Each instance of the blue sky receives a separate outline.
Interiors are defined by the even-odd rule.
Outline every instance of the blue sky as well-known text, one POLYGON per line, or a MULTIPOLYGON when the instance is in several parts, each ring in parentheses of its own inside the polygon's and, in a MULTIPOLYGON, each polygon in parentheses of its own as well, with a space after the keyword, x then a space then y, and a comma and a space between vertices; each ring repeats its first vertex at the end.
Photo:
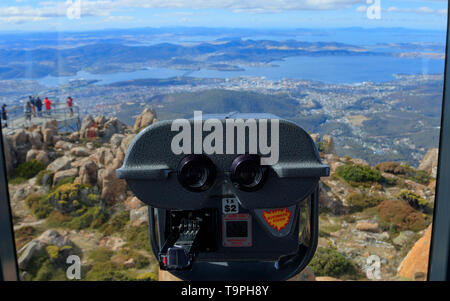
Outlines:
POLYGON ((446 26, 447 1, 437 0, 264 0, 59 0, 2 0, 0 6, 0 31, 14 32, 19 31, 88 30, 111 28, 186 26, 268 28, 330 28, 355 26, 366 27, 398 27, 445 30, 446 26), (368 18, 367 10, 375 1, 379 1, 381 10, 380 19, 368 18))

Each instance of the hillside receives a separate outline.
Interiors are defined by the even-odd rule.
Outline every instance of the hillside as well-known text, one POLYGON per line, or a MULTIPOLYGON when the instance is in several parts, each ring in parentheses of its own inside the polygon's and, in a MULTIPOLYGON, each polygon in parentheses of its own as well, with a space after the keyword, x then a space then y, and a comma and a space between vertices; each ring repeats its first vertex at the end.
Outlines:
MULTIPOLYGON (((82 280, 156 280, 157 265, 149 246, 147 220, 147 208, 128 190, 124 181, 116 178, 114 170, 122 164, 127 147, 137 131, 157 121, 155 111, 147 108, 139 115, 133 128, 126 126, 115 118, 86 116, 79 132, 71 133, 58 133, 56 123, 51 121, 42 126, 34 126, 25 130, 20 130, 5 139, 5 148, 8 163, 9 184, 16 242, 22 280, 65 280, 64 259, 70 254, 76 254, 82 257, 82 280), (91 125, 95 122, 97 126, 94 139, 91 125)), ((320 235, 318 251, 308 270, 319 278, 323 276, 345 279, 365 279, 366 259, 370 254, 381 257, 381 275, 383 280, 401 280, 407 277, 420 279, 415 273, 423 273, 423 267, 416 267, 405 261, 401 267, 408 273, 398 274, 397 269, 414 244, 419 239, 430 224, 434 198, 434 179, 430 176, 437 153, 430 154, 423 163, 425 171, 392 162, 369 166, 364 160, 340 157, 334 154, 333 139, 327 136, 314 135, 325 162, 331 166, 331 176, 320 183, 320 235), (333 265, 322 265, 323 260, 336 263, 333 265)), ((226 107, 227 98, 222 100, 226 107)))

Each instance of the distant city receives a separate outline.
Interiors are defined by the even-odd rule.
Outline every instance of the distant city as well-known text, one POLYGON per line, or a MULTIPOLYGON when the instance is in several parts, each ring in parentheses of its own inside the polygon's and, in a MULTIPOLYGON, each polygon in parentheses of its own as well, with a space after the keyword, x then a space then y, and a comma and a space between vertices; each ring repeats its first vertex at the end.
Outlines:
MULTIPOLYGON (((236 31, 211 32, 204 28, 195 30, 192 37, 175 29, 141 30, 137 33, 132 30, 63 34, 57 36, 47 33, 42 44, 29 34, 12 38, 6 34, 0 36, 5 42, 0 50, 0 101, 10 106, 10 114, 20 114, 23 103, 30 95, 48 96, 54 102, 64 102, 67 96, 72 96, 82 115, 88 114, 114 116, 131 125, 144 106, 149 104, 156 110, 159 120, 180 117, 190 117, 194 109, 210 113, 263 111, 295 121, 312 133, 329 134, 334 138, 336 150, 341 157, 346 155, 365 159, 373 164, 384 161, 403 161, 416 166, 428 149, 438 145, 442 93, 445 41, 445 33, 430 31, 425 42, 414 41, 414 36, 422 36, 425 32, 402 29, 394 29, 382 39, 365 44, 363 38, 359 41, 361 45, 331 41, 329 36, 324 36, 325 42, 316 41, 317 37, 303 41, 295 40, 306 31, 287 31, 276 36, 276 32, 265 32, 265 39, 258 39, 258 33, 246 30, 236 31), (405 36, 397 43, 392 42, 395 34, 405 36), (166 33, 161 41, 162 32, 166 33)), ((363 37, 364 30, 355 28, 345 34, 363 37)))

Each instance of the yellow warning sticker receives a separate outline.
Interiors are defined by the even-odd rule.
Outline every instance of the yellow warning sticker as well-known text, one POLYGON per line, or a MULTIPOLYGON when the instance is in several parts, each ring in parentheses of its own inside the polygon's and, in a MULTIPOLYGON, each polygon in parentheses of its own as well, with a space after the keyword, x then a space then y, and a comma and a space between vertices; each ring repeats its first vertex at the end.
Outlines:
POLYGON ((282 209, 276 209, 267 211, 263 210, 263 215, 265 220, 270 226, 278 231, 279 231, 284 228, 289 224, 292 213, 286 208, 282 209))

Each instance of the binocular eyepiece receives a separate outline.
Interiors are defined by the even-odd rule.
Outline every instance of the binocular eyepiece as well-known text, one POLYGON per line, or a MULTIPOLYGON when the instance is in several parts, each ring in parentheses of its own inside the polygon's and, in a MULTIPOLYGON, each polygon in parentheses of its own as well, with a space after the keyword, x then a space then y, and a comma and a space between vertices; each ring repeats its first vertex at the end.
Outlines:
POLYGON ((189 120, 160 121, 146 128, 135 137, 128 150, 122 167, 117 170, 117 176, 126 180, 128 185, 135 195, 149 206, 150 241, 161 268, 184 280, 282 280, 290 278, 302 270, 309 262, 315 251, 318 234, 318 184, 320 177, 329 175, 329 167, 321 162, 318 151, 311 137, 300 127, 293 123, 269 114, 247 114, 232 113, 220 115, 207 115, 189 120))
MULTIPOLYGON (((213 162, 206 155, 188 155, 182 159, 177 169, 178 182, 186 189, 192 192, 198 192, 207 191, 214 183, 216 179, 216 168, 213 162)), ((232 162, 230 170, 230 178, 234 186, 243 191, 256 191, 263 185, 265 176, 265 168, 260 163, 260 157, 257 155, 239 155, 232 162)))

